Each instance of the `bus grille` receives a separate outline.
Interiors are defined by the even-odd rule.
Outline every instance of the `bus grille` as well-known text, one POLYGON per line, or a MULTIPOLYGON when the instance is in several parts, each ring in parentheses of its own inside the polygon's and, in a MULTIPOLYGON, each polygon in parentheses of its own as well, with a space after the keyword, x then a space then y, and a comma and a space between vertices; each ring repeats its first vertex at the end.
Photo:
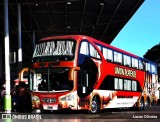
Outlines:
POLYGON ((42 101, 48 103, 52 103, 56 102, 56 98, 42 98, 42 101))

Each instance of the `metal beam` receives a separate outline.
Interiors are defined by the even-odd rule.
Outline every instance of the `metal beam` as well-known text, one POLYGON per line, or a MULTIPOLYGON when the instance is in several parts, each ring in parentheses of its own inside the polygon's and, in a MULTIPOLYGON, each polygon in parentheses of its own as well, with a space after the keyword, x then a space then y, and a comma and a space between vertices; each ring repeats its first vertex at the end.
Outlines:
POLYGON ((33 45, 32 43, 33 47, 33 51, 35 47, 35 31, 33 31, 33 45))
POLYGON ((67 32, 70 27, 70 25, 68 25, 68 6, 71 5, 71 2, 67 2, 66 5, 66 24, 65 22, 66 28, 65 26, 66 34, 67 32))
MULTIPOLYGON (((17 15, 13 7, 10 5, 11 10, 13 11, 16 17, 17 17, 17 15)), ((21 24, 25 30, 27 30, 26 26, 22 23, 21 24)), ((31 35, 28 34, 29 38, 32 39, 31 35)))
POLYGON ((19 2, 17 5, 18 22, 17 21, 18 25, 18 70, 21 70, 22 66, 22 39, 21 26, 21 6, 19 2))
POLYGON ((50 7, 48 1, 46 0, 47 6, 48 12, 49 10, 50 17, 51 29, 51 31, 52 29, 54 34, 54 28, 53 19, 50 7))
POLYGON ((103 37, 108 28, 110 23, 115 15, 119 8, 123 0, 121 0, 118 4, 115 11, 114 12, 110 20, 110 22, 109 21, 103 32, 100 38, 101 41, 103 37))
MULTIPOLYGON (((35 23, 39 30, 41 29, 36 19, 33 15, 32 12, 33 12, 31 6, 28 4, 30 15, 32 17, 33 17, 33 19, 35 23)), ((31 25, 32 30, 34 30, 32 23, 33 24, 32 22, 32 18, 31 19, 30 17, 31 25)))
POLYGON ((86 0, 84 0, 83 10, 81 22, 80 27, 80 34, 82 30, 82 28, 84 17, 86 6, 86 0))
POLYGON ((95 28, 98 23, 99 19, 104 7, 104 3, 100 3, 101 8, 99 13, 94 27, 93 28, 91 35, 92 36, 95 30, 95 28))
MULTIPOLYGON (((35 3, 40 4, 46 4, 46 0, 16 0, 16 2, 12 0, 10 0, 9 5, 14 5, 18 3, 22 4, 20 5, 31 4, 37 4, 35 3)), ((49 5, 51 3, 63 3, 67 1, 72 2, 78 2, 82 0, 48 0, 49 5)), ((1 4, 0 3, 0 5, 1 5, 1 4)))
MULTIPOLYGON (((68 11, 68 14, 71 15, 78 15, 84 17, 86 15, 87 16, 88 15, 93 16, 96 14, 93 12, 84 12, 84 13, 80 11, 68 11)), ((43 17, 43 14, 48 14, 49 13, 48 10, 37 10, 35 11, 30 11, 30 15, 34 16, 35 15, 42 15, 43 17)), ((57 11, 50 11, 51 14, 56 15, 65 15, 66 13, 67 12, 57 11)), ((29 13, 28 10, 23 10, 23 14, 28 14, 29 13)), ((15 12, 9 12, 9 15, 15 15, 15 12)), ((106 18, 106 16, 105 15, 101 15, 101 17, 106 18)), ((81 23, 83 23, 83 19, 82 18, 81 23)), ((0 12, 1 15, 3 13, 1 12, 0 12)))
POLYGON ((134 12, 139 6, 139 5, 143 2, 139 0, 136 4, 132 10, 131 12, 130 10, 130 14, 129 12, 128 16, 125 17, 125 20, 124 18, 120 27, 119 25, 119 27, 115 33, 114 33, 113 37, 115 37, 116 34, 117 36, 117 34, 122 27, 123 27, 125 23, 127 23, 129 16, 131 16, 134 12))

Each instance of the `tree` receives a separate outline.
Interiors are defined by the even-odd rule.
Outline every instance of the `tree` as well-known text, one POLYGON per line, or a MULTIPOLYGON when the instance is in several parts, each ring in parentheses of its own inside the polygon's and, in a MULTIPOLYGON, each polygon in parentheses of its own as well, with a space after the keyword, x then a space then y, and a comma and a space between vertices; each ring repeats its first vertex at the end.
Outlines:
POLYGON ((154 46, 150 49, 148 50, 144 56, 144 58, 151 60, 155 62, 159 61, 160 63, 160 43, 154 46))
MULTIPOLYGON (((148 50, 144 56, 144 58, 151 60, 157 63, 158 67, 158 74, 160 77, 160 43, 154 46, 150 49, 148 50)), ((159 80, 160 82, 160 79, 159 80)))

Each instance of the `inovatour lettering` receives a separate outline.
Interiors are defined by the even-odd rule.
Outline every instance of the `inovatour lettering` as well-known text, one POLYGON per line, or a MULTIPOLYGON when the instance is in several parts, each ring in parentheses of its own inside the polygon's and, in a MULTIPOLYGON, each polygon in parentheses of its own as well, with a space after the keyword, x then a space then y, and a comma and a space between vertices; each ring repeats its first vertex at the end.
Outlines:
POLYGON ((119 67, 115 67, 115 74, 125 76, 136 78, 136 71, 132 70, 119 67))

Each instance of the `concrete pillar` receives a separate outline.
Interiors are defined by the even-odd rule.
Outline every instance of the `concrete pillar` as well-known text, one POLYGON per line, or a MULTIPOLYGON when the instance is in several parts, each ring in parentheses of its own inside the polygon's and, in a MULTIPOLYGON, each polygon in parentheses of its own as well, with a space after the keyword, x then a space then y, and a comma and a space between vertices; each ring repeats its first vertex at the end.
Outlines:
POLYGON ((18 3, 17 8, 18 14, 17 12, 18 16, 18 71, 19 69, 19 72, 22 67, 22 38, 21 25, 21 7, 20 3, 18 3))
POLYGON ((5 43, 4 41, 5 47, 5 77, 6 93, 4 99, 4 108, 5 112, 10 113, 11 111, 11 102, 10 87, 10 69, 9 56, 10 52, 9 45, 9 29, 8 14, 8 0, 4 0, 4 37, 5 37, 4 39, 5 43))

